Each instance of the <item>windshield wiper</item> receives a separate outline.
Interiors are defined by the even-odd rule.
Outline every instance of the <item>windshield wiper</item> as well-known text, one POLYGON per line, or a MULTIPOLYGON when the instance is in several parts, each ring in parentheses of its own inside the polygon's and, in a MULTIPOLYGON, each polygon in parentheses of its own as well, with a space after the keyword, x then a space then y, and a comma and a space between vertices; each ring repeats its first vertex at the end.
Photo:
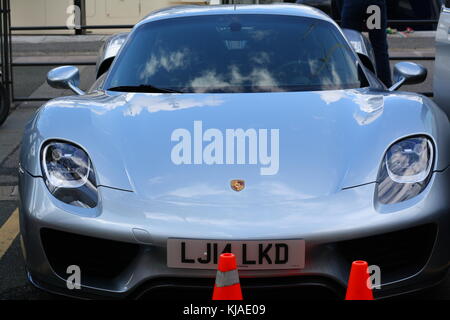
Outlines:
POLYGON ((113 87, 106 90, 114 91, 133 92, 154 93, 182 93, 182 92, 166 88, 161 88, 150 85, 140 85, 136 86, 121 86, 113 87))

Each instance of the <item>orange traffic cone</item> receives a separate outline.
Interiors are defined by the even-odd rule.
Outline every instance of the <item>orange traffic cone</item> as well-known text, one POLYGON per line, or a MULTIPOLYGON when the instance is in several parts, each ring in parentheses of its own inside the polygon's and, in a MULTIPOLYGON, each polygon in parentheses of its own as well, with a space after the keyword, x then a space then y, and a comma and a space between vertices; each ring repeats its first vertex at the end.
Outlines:
POLYGON ((222 253, 219 258, 218 269, 215 282, 212 300, 243 300, 239 279, 237 268, 236 259, 235 255, 231 253, 222 253))
POLYGON ((368 263, 364 261, 353 261, 351 269, 347 289, 345 300, 374 300, 372 289, 369 282, 368 263))

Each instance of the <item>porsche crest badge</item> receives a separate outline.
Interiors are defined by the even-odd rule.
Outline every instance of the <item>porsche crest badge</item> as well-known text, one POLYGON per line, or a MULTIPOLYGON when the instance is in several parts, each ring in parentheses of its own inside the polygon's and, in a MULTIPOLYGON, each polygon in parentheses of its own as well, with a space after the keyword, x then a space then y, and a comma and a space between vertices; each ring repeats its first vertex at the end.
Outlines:
POLYGON ((243 180, 231 180, 230 184, 232 189, 237 192, 242 191, 245 187, 245 181, 243 180))

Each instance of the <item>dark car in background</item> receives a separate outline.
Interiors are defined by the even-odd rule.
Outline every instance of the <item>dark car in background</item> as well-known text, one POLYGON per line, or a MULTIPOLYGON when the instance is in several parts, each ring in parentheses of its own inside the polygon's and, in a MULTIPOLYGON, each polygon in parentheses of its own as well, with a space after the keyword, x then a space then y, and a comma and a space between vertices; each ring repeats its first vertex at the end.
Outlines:
POLYGON ((319 9, 326 13, 335 19, 339 16, 338 5, 337 1, 331 0, 300 0, 294 1, 296 0, 292 1, 285 1, 288 2, 296 2, 296 3, 308 5, 319 9))
MULTIPOLYGON (((422 20, 437 20, 439 16, 440 10, 443 0, 387 0, 388 10, 388 20, 411 20, 411 25, 390 23, 389 26, 401 30, 411 27, 416 30, 435 30, 437 26, 436 24, 427 23, 421 24, 417 24, 413 21, 422 20)), ((315 7, 323 11, 335 19, 340 19, 340 14, 343 0, 301 0, 295 1, 288 1, 291 2, 295 2, 315 7)))

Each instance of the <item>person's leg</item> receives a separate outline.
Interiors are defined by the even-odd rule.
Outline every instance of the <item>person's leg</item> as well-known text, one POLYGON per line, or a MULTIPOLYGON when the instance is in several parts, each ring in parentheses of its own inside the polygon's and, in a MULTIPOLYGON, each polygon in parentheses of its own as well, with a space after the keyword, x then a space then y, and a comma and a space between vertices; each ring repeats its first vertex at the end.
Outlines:
POLYGON ((389 88, 392 84, 391 73, 389 61, 388 48, 387 36, 386 32, 387 24, 387 11, 386 4, 385 0, 372 0, 367 2, 371 4, 378 5, 381 10, 381 29, 377 29, 369 30, 369 37, 373 47, 376 61, 377 74, 380 80, 389 88))

